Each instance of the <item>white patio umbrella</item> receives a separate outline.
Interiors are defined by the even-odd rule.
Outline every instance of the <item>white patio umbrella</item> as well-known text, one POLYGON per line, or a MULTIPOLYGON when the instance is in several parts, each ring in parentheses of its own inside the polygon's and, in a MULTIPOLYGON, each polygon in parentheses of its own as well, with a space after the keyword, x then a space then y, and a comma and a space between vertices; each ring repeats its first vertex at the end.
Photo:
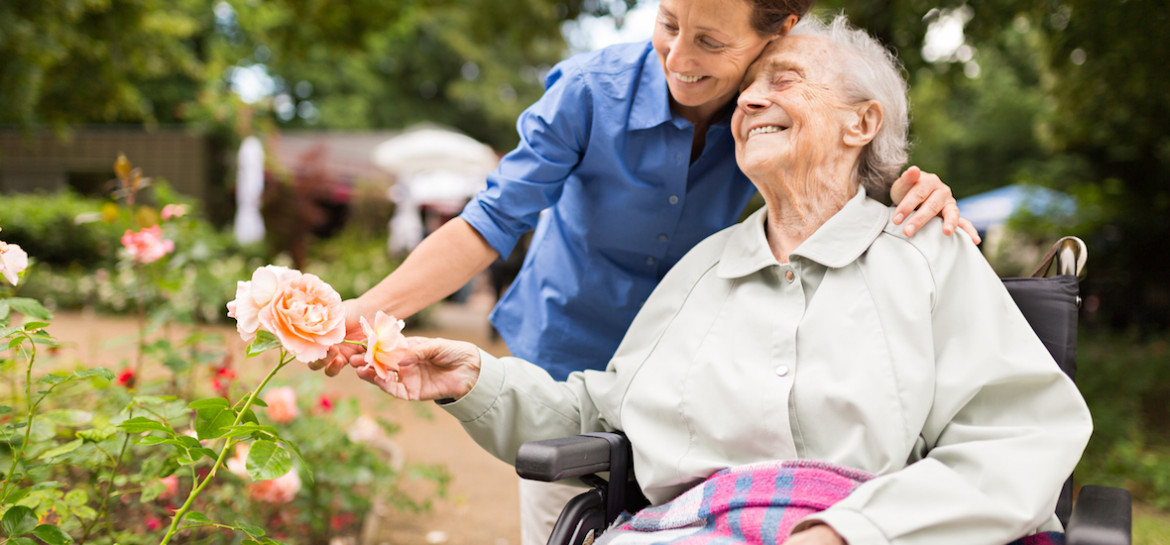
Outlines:
POLYGON ((486 176, 498 163, 497 155, 490 147, 470 137, 454 131, 432 128, 425 128, 409 131, 381 143, 374 148, 371 159, 375 165, 403 179, 410 178, 422 172, 438 171, 480 177, 486 176))

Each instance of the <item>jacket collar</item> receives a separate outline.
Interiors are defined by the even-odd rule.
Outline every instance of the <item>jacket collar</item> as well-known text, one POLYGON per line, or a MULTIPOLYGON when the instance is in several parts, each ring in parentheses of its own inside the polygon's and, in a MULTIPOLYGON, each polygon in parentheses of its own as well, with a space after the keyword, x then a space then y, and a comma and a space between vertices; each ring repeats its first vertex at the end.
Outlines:
MULTIPOLYGON (((791 257, 808 259, 830 268, 840 268, 854 261, 862 255, 883 230, 889 221, 890 210, 887 206, 866 197, 864 189, 859 188, 857 193, 846 205, 792 252, 791 257)), ((765 231, 765 221, 767 210, 766 206, 758 210, 743 222, 732 227, 716 273, 723 278, 738 278, 754 273, 766 267, 779 265, 772 253, 767 241, 765 231)))

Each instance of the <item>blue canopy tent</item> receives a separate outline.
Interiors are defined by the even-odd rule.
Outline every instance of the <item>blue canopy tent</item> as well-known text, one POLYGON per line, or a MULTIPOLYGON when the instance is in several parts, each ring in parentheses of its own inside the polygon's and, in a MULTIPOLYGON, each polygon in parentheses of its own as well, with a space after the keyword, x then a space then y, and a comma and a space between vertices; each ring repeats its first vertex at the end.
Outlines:
POLYGON ((990 227, 1004 224, 1019 211, 1023 210, 1038 216, 1051 215, 1070 216, 1076 212, 1077 204, 1073 197, 1062 192, 1040 186, 1016 184, 1003 187, 964 198, 957 201, 962 216, 971 222, 981 235, 985 235, 990 227))

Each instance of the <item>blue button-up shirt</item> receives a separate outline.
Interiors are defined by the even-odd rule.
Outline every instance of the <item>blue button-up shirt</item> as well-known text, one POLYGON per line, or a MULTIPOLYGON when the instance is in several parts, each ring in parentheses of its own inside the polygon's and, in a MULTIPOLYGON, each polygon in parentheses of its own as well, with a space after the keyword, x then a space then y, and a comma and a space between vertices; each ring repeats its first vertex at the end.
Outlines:
POLYGON ((649 42, 613 46, 573 57, 556 65, 547 78, 545 96, 521 115, 517 124, 521 142, 488 178, 486 187, 465 208, 461 215, 503 256, 509 255, 522 233, 537 228, 520 274, 490 317, 513 355, 538 363, 559 380, 576 370, 604 368, 643 302, 666 273, 690 248, 711 234, 736 222, 755 189, 736 166, 728 115, 708 128, 704 152, 692 163, 693 124, 671 111, 664 72, 649 42))

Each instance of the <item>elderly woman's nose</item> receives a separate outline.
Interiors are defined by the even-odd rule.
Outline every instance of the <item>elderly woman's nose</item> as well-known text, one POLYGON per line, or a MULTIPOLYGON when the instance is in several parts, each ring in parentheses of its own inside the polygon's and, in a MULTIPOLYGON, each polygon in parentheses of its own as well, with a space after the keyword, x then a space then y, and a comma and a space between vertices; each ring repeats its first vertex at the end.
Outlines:
POLYGON ((682 72, 689 69, 693 66, 695 57, 693 45, 689 43, 680 36, 676 36, 673 40, 669 42, 669 49, 666 58, 666 68, 673 72, 682 72))
POLYGON ((761 91, 757 85, 753 83, 743 90, 740 94, 737 100, 737 104, 743 109, 750 110, 766 108, 768 104, 765 94, 761 91))

